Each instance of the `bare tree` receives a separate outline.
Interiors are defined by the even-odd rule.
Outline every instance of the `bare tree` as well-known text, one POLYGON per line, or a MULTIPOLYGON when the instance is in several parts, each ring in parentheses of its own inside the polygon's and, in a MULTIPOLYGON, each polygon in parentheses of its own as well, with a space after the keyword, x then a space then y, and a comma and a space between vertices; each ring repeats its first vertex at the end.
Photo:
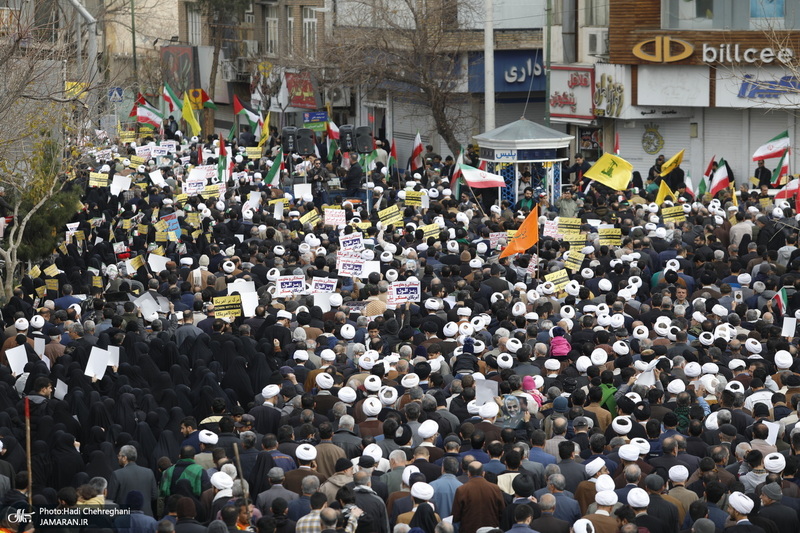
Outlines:
POLYGON ((0 285, 5 296, 11 296, 20 264, 20 254, 30 221, 43 211, 53 207, 51 203, 67 182, 67 174, 72 172, 68 146, 82 142, 93 129, 96 110, 87 106, 88 96, 94 88, 88 80, 76 80, 79 90, 65 86, 66 61, 69 57, 69 40, 60 35, 54 26, 47 17, 27 19, 20 15, 14 23, 14 31, 6 31, 0 35, 0 67, 3 73, 0 94, 0 127, 4 133, 0 141, 0 186, 4 187, 11 210, 5 214, 10 222, 5 228, 0 250, 0 257, 5 263, 0 275, 0 285))
POLYGON ((465 104, 466 54, 482 41, 481 33, 462 28, 476 18, 476 2, 471 0, 347 0, 339 4, 336 24, 333 34, 318 46, 312 59, 295 54, 284 66, 308 70, 324 87, 357 86, 367 89, 382 87, 418 103, 428 110, 439 133, 454 154, 460 149, 459 134, 471 129, 473 118, 465 104))

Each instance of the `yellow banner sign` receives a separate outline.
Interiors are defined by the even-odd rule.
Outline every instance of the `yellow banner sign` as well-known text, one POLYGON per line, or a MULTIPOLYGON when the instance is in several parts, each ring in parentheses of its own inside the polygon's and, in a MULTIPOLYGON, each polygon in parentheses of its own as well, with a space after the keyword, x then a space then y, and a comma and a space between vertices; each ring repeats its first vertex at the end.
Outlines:
POLYGON ((556 291, 561 291, 566 285, 569 281, 569 274, 566 269, 562 269, 555 272, 545 275, 545 280, 552 282, 555 286, 556 291))
POLYGON ((213 297, 214 311, 215 318, 227 318, 234 319, 242 315, 242 309, 241 296, 237 294, 236 295, 217 297, 213 297))

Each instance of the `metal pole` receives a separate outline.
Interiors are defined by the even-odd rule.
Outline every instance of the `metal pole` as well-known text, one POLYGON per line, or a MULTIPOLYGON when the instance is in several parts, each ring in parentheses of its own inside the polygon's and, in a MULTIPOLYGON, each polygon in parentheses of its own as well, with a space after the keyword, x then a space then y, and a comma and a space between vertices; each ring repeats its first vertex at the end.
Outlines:
POLYGON ((130 0, 131 4, 131 26, 132 48, 133 69, 134 79, 134 86, 138 87, 138 66, 137 62, 136 41, 135 9, 135 0, 130 0))
POLYGON ((551 51, 552 7, 552 0, 547 0, 546 13, 546 32, 545 69, 546 83, 545 108, 545 125, 549 127, 550 125, 550 107, 549 103, 550 95, 550 85, 551 51))
POLYGON ((495 129, 495 117, 494 54, 493 21, 493 0, 486 0, 485 5, 484 46, 484 60, 485 110, 485 130, 488 131, 495 129))

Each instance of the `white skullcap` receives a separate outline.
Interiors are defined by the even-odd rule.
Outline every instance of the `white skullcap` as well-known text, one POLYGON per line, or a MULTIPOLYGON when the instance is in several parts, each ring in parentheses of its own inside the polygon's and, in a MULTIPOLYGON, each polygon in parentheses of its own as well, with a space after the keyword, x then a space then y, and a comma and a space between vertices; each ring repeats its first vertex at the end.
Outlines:
POLYGON ((697 377, 701 374, 702 368, 700 364, 696 362, 690 362, 685 366, 684 371, 685 375, 690 378, 697 377))
POLYGON ((309 444, 305 443, 298 446, 296 450, 296 456, 299 460, 306 461, 314 461, 317 457, 317 451, 315 447, 309 444))
POLYGON ((607 314, 598 314, 597 321, 598 325, 601 327, 605 327, 610 326, 611 322, 611 317, 607 314))
POLYGON ((393 387, 387 387, 382 388, 379 393, 379 397, 382 404, 386 406, 390 406, 394 404, 397 400, 399 394, 397 390, 393 387))
POLYGON ((365 399, 362 405, 362 409, 364 413, 367 417, 372 417, 376 416, 382 411, 382 405, 379 399, 372 397, 370 397, 365 399))
POLYGON ((602 365, 606 363, 608 359, 608 355, 606 351, 602 348, 595 348, 591 354, 590 358, 592 363, 595 365, 602 365))
POLYGON ((604 474, 599 476, 596 480, 595 485, 597 492, 610 491, 615 491, 615 483, 609 474, 604 474))
POLYGON ((346 386, 347 387, 342 387, 339 391, 337 395, 340 400, 346 403, 351 403, 355 401, 357 397, 356 392, 353 388, 346 386))
POLYGON ((631 444, 625 444, 619 448, 618 452, 619 456, 622 460, 629 461, 635 461, 639 459, 640 451, 639 445, 631 444))
POLYGON ((535 375, 534 377, 533 375, 534 387, 537 389, 541 389, 541 388, 544 384, 544 378, 540 375, 535 375))
POLYGON ((218 435, 210 430, 201 430, 199 434, 199 441, 204 444, 208 444, 215 445, 218 441, 218 435))
POLYGON ((686 386, 683 381, 679 379, 674 380, 669 382, 667 387, 667 391, 672 394, 678 394, 686 390, 686 386))
POLYGON ((636 487, 629 492, 627 497, 629 505, 634 508, 647 508, 650 502, 650 498, 646 491, 638 487, 636 487))
POLYGON ((418 386, 420 381, 419 376, 415 373, 409 373, 404 376, 401 381, 401 384, 404 388, 408 389, 418 386))
POLYGON ((296 350, 293 355, 293 359, 300 361, 308 361, 309 357, 308 352, 305 350, 296 350))
POLYGON ((748 338, 745 342, 746 349, 751 353, 760 354, 763 348, 760 342, 756 339, 752 338, 748 338))
POLYGON ((219 471, 213 474, 210 479, 210 483, 218 490, 232 489, 234 480, 231 477, 231 476, 224 472, 219 471))
POLYGON ((280 386, 275 384, 271 384, 264 387, 261 392, 263 399, 270 399, 276 396, 280 393, 280 386))
POLYGON ((467 405, 468 414, 473 415, 478 415, 479 411, 479 407, 477 404, 476 400, 471 400, 467 405))
POLYGON ((639 340, 642 340, 649 337, 649 331, 647 327, 643 325, 638 325, 633 330, 633 337, 639 340))
POLYGON ((618 504, 618 497, 614 490, 604 490, 606 491, 597 492, 595 498, 597 505, 604 506, 612 506, 618 504))
POLYGON ((484 419, 488 419, 493 418, 497 416, 499 412, 499 406, 494 401, 490 401, 479 407, 478 413, 480 417, 484 419))
POLYGON ((334 384, 334 379, 328 372, 322 372, 316 375, 315 381, 317 386, 321 389, 325 389, 326 390, 332 388, 334 384))
POLYGON ((780 473, 785 469, 786 465, 786 459, 782 454, 778 453, 769 453, 764 459, 764 466, 767 471, 771 473, 780 473))
POLYGON ((416 482, 411 488, 411 497, 424 500, 430 500, 434 495, 434 491, 433 487, 429 484, 424 482, 416 482))
POLYGON ((739 513, 746 515, 753 511, 754 504, 753 500, 744 494, 736 490, 735 492, 731 493, 728 500, 730 506, 739 513))
MULTIPOLYGON (((627 416, 617 416, 612 422, 612 428, 617 434, 622 435, 627 435, 632 428, 632 424, 630 418, 627 416)), ((636 451, 638 457, 638 447, 636 451)))
POLYGON ((752 278, 750 274, 746 273, 742 273, 737 276, 737 280, 740 285, 747 285, 749 286, 752 281, 752 278))
POLYGON ((376 392, 380 389, 382 384, 380 378, 376 375, 371 375, 366 377, 364 382, 364 386, 366 390, 372 392, 376 392))
POLYGON ((586 474, 590 477, 594 476, 598 472, 605 466, 605 462, 602 458, 598 457, 585 465, 585 470, 586 474))
POLYGON ((513 367, 513 359, 511 355, 507 353, 502 354, 498 355, 497 360, 498 367, 501 369, 509 369, 513 367))
POLYGON ((589 269, 588 267, 581 270, 581 276, 585 279, 590 279, 594 277, 594 272, 590 267, 589 269))
POLYGON ((631 444, 633 444, 637 446, 639 450, 640 455, 646 455, 650 453, 651 447, 649 441, 643 438, 639 437, 631 440, 631 444))
POLYGON ((590 358, 586 356, 580 356, 577 360, 575 364, 578 372, 583 373, 587 371, 590 366, 593 366, 590 358))
POLYGON ((728 365, 729 369, 734 370, 741 368, 745 368, 747 366, 745 361, 741 359, 732 359, 729 363, 728 365))
POLYGON ((681 465, 677 465, 670 468, 668 472, 668 476, 671 481, 681 483, 687 480, 689 476, 688 470, 685 466, 681 465))
POLYGON ((791 367, 793 363, 793 359, 791 355, 788 351, 784 350, 780 350, 775 354, 774 361, 778 369, 787 369, 791 367))
POLYGON ((570 280, 564 288, 567 293, 572 296, 578 296, 581 288, 580 284, 575 280, 570 280))
POLYGON ((414 473, 419 473, 420 471, 418 467, 414 465, 409 465, 404 468, 401 477, 403 482, 407 487, 410 483, 410 476, 414 473))
POLYGON ((426 439, 432 437, 439 432, 439 426, 434 420, 428 419, 419 426, 418 430, 418 434, 421 438, 426 439))
POLYGON ((604 291, 602 292, 607 292, 612 290, 613 286, 612 282, 608 279, 604 278, 599 281, 598 286, 599 290, 604 291))

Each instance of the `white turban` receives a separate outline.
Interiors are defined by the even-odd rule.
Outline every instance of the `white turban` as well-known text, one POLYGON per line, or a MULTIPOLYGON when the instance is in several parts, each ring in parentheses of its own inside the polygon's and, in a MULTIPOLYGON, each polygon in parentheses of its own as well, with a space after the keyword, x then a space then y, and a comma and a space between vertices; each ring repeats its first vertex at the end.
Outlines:
POLYGON ((786 459, 782 454, 778 453, 769 453, 764 459, 764 466, 767 471, 771 473, 780 473, 785 469, 786 465, 786 459))
POLYGON ((233 486, 233 479, 229 475, 225 473, 220 471, 212 475, 210 479, 212 486, 219 490, 231 489, 233 486))
POLYGON ((612 490, 607 490, 596 493, 595 500, 597 505, 606 506, 611 506, 615 505, 618 501, 618 497, 616 493, 612 490))
POLYGON ((647 508, 650 502, 650 498, 646 491, 638 487, 637 487, 628 492, 628 503, 631 507, 636 508, 647 508))
POLYGON ((729 497, 729 503, 732 508, 738 512, 745 515, 749 514, 753 510, 754 504, 753 500, 744 494, 738 491, 732 492, 729 497))

